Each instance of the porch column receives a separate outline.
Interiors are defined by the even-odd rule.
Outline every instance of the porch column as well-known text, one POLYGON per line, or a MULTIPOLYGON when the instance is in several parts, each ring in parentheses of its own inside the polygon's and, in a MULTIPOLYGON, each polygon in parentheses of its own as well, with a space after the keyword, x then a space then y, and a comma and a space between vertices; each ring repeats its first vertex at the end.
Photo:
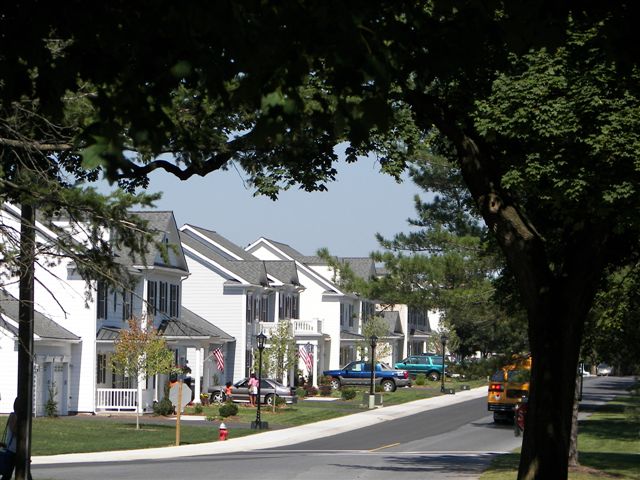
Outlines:
POLYGON ((312 364, 312 373, 313 371, 312 378, 313 376, 312 386, 318 388, 318 357, 320 354, 320 346, 318 341, 313 347, 312 364))
POLYGON ((195 372, 193 372, 195 377, 194 394, 194 403, 201 403, 200 395, 201 391, 201 380, 203 369, 203 348, 196 348, 196 359, 195 372))

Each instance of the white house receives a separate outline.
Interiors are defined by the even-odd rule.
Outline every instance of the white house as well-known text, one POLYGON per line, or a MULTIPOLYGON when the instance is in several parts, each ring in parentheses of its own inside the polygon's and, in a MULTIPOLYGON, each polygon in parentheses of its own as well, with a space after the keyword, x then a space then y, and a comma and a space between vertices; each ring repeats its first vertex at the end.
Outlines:
MULTIPOLYGON (((182 244, 191 274, 185 285, 183 304, 208 319, 237 339, 235 344, 228 344, 225 353, 227 368, 224 373, 223 381, 234 381, 249 375, 256 346, 256 336, 262 331, 269 337, 273 328, 282 320, 290 321, 293 334, 298 344, 315 347, 315 351, 323 346, 321 328, 317 318, 305 319, 299 314, 304 305, 301 299, 304 289, 300 282, 294 261, 275 259, 260 259, 231 242, 216 232, 192 225, 184 225, 181 229, 182 244)), ((314 371, 318 368, 314 355, 314 371)))
MULTIPOLYGON (((41 413, 52 391, 58 401, 58 413, 128 410, 150 411, 153 402, 161 399, 166 381, 164 376, 142 379, 128 378, 113 371, 110 358, 114 350, 114 342, 122 330, 128 328, 128 320, 149 318, 174 351, 177 365, 186 365, 189 352, 193 352, 196 360, 191 363, 194 390, 199 392, 204 371, 213 361, 208 354, 213 345, 232 342, 233 338, 193 312, 181 308, 182 282, 189 274, 180 243, 178 230, 172 212, 136 212, 148 222, 148 228, 162 249, 155 245, 150 246, 143 261, 133 261, 123 253, 118 259, 138 281, 132 289, 114 290, 102 282, 86 282, 80 277, 74 264, 66 259, 42 268, 50 259, 39 258, 36 264, 35 310, 46 314, 36 314, 35 368, 36 372, 35 403, 36 413, 41 413), (85 297, 86 288, 93 292, 91 300, 85 297)), ((0 384, 0 412, 10 412, 15 397, 17 372, 17 321, 12 309, 18 292, 16 282, 7 282, 0 325, 0 354, 6 374, 0 384)), ((5 203, 1 212, 4 225, 18 224, 19 210, 5 203)), ((43 245, 56 235, 41 224, 37 224, 37 241, 43 245)))

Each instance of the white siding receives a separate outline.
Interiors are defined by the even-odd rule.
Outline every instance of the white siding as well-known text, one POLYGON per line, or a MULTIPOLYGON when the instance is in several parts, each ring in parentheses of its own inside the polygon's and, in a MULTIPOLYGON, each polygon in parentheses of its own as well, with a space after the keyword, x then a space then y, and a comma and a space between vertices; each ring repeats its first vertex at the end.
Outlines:
POLYGON ((188 267, 191 274, 183 283, 183 305, 187 308, 232 336, 236 339, 234 360, 226 358, 225 375, 233 372, 233 380, 237 380, 244 376, 246 324, 245 318, 246 298, 242 287, 232 287, 223 285, 227 279, 222 272, 187 251, 186 256, 188 267))
POLYGON ((0 376, 0 413, 4 414, 9 413, 13 410, 13 404, 17 394, 17 344, 12 335, 4 329, 0 328, 0 365, 2 365, 3 372, 0 376))

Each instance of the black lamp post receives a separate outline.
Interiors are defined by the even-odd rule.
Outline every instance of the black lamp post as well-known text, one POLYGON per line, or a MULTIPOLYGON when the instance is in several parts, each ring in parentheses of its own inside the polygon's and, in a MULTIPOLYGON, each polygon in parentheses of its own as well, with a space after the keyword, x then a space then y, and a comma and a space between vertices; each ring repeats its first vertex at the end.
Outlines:
POLYGON ((441 385, 441 393, 445 393, 445 353, 446 345, 448 338, 448 336, 446 332, 442 332, 440 338, 442 346, 442 362, 441 385))
POLYGON ((259 352, 258 375, 257 400, 257 408, 256 419, 254 423, 253 428, 258 429, 266 428, 266 423, 264 426, 261 420, 261 385, 262 363, 262 353, 265 347, 266 335, 261 332, 257 337, 257 347, 259 352))
POLYGON ((371 376, 370 391, 370 395, 374 395, 374 391, 375 361, 375 349, 377 344, 378 336, 372 335, 370 339, 371 353, 371 376))

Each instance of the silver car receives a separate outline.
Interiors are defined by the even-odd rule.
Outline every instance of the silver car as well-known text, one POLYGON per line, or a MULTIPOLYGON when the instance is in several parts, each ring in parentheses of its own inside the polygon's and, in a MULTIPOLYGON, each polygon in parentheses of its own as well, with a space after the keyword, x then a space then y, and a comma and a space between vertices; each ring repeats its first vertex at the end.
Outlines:
MULTIPOLYGON (((263 378, 260 385, 260 402, 267 405, 272 405, 276 397, 282 399, 285 403, 290 404, 297 403, 297 396, 294 388, 288 387, 273 379, 263 378)), ((231 400, 238 403, 249 403, 249 391, 248 378, 244 378, 234 384, 231 388, 231 400)), ((225 386, 215 386, 209 388, 208 391, 212 402, 217 403, 224 401, 224 396, 225 386)))
POLYGON ((608 376, 612 374, 612 367, 605 363, 601 363, 597 365, 597 369, 596 371, 598 376, 608 376))

